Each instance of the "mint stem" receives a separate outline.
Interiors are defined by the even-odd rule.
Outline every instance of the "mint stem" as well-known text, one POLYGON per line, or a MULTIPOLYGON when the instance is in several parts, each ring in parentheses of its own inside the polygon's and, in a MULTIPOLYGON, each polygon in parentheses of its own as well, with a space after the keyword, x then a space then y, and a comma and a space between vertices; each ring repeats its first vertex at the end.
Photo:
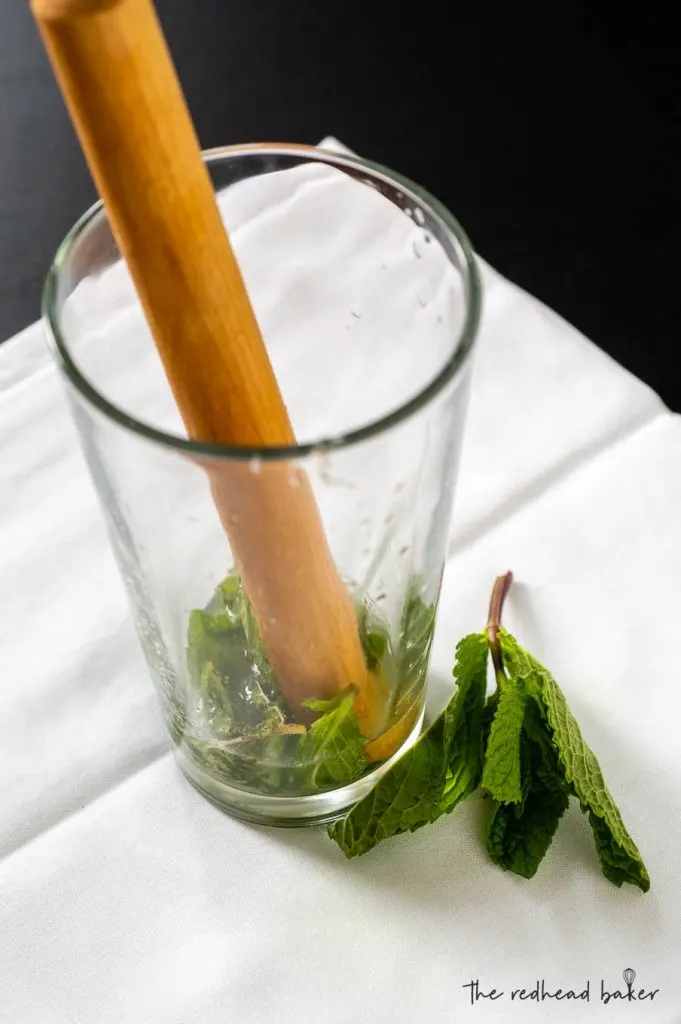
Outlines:
POLYGON ((487 634, 489 647, 491 654, 496 678, 498 683, 505 681, 505 675, 500 644, 498 634, 500 628, 504 602, 513 581, 513 573, 509 571, 495 580, 490 602, 487 626, 487 634))

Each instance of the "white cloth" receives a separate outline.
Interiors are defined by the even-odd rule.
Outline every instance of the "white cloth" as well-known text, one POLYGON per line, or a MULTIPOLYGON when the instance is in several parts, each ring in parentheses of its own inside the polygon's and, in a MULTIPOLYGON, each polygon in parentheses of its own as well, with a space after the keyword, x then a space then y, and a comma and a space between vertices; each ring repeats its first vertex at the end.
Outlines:
POLYGON ((600 874, 587 824, 576 806, 570 810, 536 879, 527 882, 490 865, 480 839, 480 804, 474 799, 433 827, 386 842, 364 858, 348 863, 323 832, 262 830, 230 819, 194 793, 174 764, 70 417, 37 324, 0 349, 0 779, 0 1018, 18 1024, 238 1024, 286 1022, 404 1024, 445 1022, 612 1021, 624 1015, 621 1003, 602 1004, 599 987, 626 989, 621 971, 637 970, 635 987, 660 992, 625 1012, 632 1019, 670 1024, 681 1020, 681 902, 676 872, 681 846, 681 703, 677 648, 681 579, 681 423, 654 394, 553 313, 482 264, 486 300, 451 544, 432 659, 431 698, 440 705, 449 696, 454 644, 464 633, 482 627, 493 576, 512 567, 518 580, 508 601, 507 624, 553 670, 596 752, 651 872, 653 890, 615 889, 600 874), (520 1002, 510 994, 541 979, 550 990, 590 987, 590 1002, 520 1002), (505 993, 472 1006, 469 982, 505 993))

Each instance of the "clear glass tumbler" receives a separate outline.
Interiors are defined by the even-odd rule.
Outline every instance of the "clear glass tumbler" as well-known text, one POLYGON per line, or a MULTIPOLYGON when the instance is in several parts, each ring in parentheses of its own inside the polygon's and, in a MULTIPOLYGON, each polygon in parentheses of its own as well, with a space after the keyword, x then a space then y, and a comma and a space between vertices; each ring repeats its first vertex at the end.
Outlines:
POLYGON ((188 440, 130 279, 99 203, 66 236, 47 279, 43 310, 50 342, 67 383, 68 396, 132 606, 136 626, 180 765, 199 791, 231 813, 265 824, 300 825, 330 821, 365 793, 421 729, 428 662, 445 554, 467 399, 467 382, 482 298, 473 253, 458 223, 432 196, 391 171, 357 158, 299 145, 254 145, 213 150, 204 156, 294 428, 298 445, 286 448, 238 448, 188 440), (353 635, 361 647, 364 677, 333 693, 314 676, 284 681, 268 651, 284 630, 304 646, 308 619, 294 610, 318 611, 295 558, 307 538, 283 527, 280 550, 264 547, 256 581, 239 562, 237 538, 249 531, 257 552, 259 529, 273 517, 286 524, 291 492, 302 487, 321 518, 329 562, 341 583, 353 635), (279 624, 255 593, 271 572, 290 584, 292 600, 279 624), (215 501, 216 478, 225 492, 220 514, 215 501))

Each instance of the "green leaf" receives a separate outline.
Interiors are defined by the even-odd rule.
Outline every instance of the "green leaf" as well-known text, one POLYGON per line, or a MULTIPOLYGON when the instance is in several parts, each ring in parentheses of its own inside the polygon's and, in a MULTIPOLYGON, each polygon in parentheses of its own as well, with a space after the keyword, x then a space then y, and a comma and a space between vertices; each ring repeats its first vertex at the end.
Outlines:
POLYGON ((232 625, 238 627, 242 625, 241 616, 243 590, 240 578, 235 572, 231 572, 218 586, 214 598, 214 603, 217 603, 232 625))
POLYGON ((534 876, 553 839, 560 820, 569 803, 569 792, 562 769, 546 729, 532 701, 526 706, 520 752, 521 776, 521 799, 515 803, 500 803, 495 806, 487 827, 487 849, 492 860, 503 868, 527 878, 534 876))
POLYGON ((483 748, 483 752, 488 744, 492 724, 498 703, 499 697, 499 691, 497 689, 487 697, 483 714, 482 726, 483 748))
POLYGON ((589 810, 589 821, 593 832, 596 848, 603 873, 609 880, 619 887, 625 882, 636 885, 644 891, 648 891, 650 884, 649 876, 639 854, 637 858, 633 858, 629 852, 624 850, 621 843, 614 839, 611 827, 601 818, 589 810))
POLYGON ((486 745, 482 785, 496 801, 504 803, 519 803, 522 798, 521 767, 521 736, 527 698, 523 684, 510 678, 499 690, 499 698, 492 722, 488 740, 486 745))
POLYGON ((255 614, 238 575, 234 571, 218 586, 214 600, 221 604, 225 617, 236 628, 243 632, 244 647, 252 662, 256 664, 261 675, 271 676, 271 671, 264 646, 261 639, 255 614))
POLYGON ((407 831, 413 831, 452 811, 479 783, 482 767, 482 721, 486 692, 487 639, 484 634, 471 634, 459 643, 454 673, 457 684, 456 692, 442 713, 419 739, 382 777, 373 790, 344 817, 330 827, 329 834, 338 844, 348 858, 363 854, 386 838, 407 831))
POLYGON ((202 663, 199 686, 204 716, 210 723, 212 729, 216 735, 231 734, 235 726, 233 711, 222 679, 211 661, 207 661, 202 663))
POLYGON ((229 656, 228 642, 234 636, 235 626, 223 612, 212 614, 211 612, 195 609, 190 614, 188 626, 187 648, 188 664, 191 675, 197 682, 200 678, 203 663, 210 662, 216 667, 221 666, 229 656))
MULTIPOLYGON (((299 733, 286 732, 289 727, 277 725, 267 733, 252 734, 247 742, 228 748, 222 762, 225 769, 244 786, 257 792, 303 796, 344 785, 357 780, 367 768, 364 753, 365 738, 361 734, 353 709, 354 691, 349 690, 328 701, 310 700, 307 707, 321 714, 306 731, 299 733)), ((215 764, 220 762, 221 753, 213 747, 210 754, 215 764)))
POLYGON ((367 666, 370 671, 374 671, 381 665, 386 654, 390 650, 389 630, 387 625, 375 612, 371 611, 363 604, 357 604, 357 610, 358 630, 363 651, 367 666))
POLYGON ((552 841, 560 820, 568 805, 567 792, 557 793, 548 790, 535 780, 531 786, 520 811, 515 804, 499 804, 495 807, 487 827, 487 849, 492 860, 503 868, 528 879, 534 876, 552 841))
POLYGON ((569 787, 565 779, 564 771, 558 757, 552 736, 539 707, 534 699, 529 699, 526 706, 523 727, 524 736, 529 741, 526 745, 527 751, 532 754, 532 770, 534 775, 546 789, 555 792, 569 791, 569 787))
MULTIPOLYGON (((192 610, 189 618, 187 642, 187 662, 192 683, 200 699, 200 714, 208 730, 219 738, 265 734, 285 721, 278 690, 264 655, 260 659, 247 639, 244 622, 248 621, 249 605, 237 578, 230 576, 218 588, 209 610, 192 610)), ((254 645, 260 644, 257 636, 252 640, 254 645)))
POLYGON ((206 610, 193 611, 189 618, 187 660, 197 702, 194 716, 195 736, 184 733, 181 739, 208 771, 248 790, 285 795, 308 795, 357 780, 368 766, 364 755, 365 739, 360 732, 353 708, 355 691, 347 691, 328 701, 308 701, 308 707, 320 715, 309 728, 286 722, 288 713, 269 666, 252 608, 237 576, 233 573, 220 584, 206 610))
POLYGON ((398 677, 399 683, 395 701, 394 716, 395 720, 399 720, 410 712, 413 707, 421 698, 426 677, 436 618, 436 608, 434 604, 427 605, 420 595, 421 581, 413 580, 408 593, 403 612, 400 629, 400 643, 398 677))
POLYGON ((389 627, 374 605, 357 605, 357 615, 360 639, 368 668, 372 671, 382 668, 387 671, 387 677, 397 679, 391 719, 396 722, 407 716, 422 698, 435 623, 435 606, 425 604, 421 596, 421 581, 414 578, 409 586, 402 613, 399 634, 399 647, 397 651, 391 639, 389 627))
POLYGON ((457 691, 445 709, 445 743, 447 763, 447 771, 441 813, 448 813, 479 786, 483 763, 482 729, 487 681, 488 646, 486 633, 480 634, 470 634, 462 639, 457 646, 453 673, 457 686, 457 691))
POLYGON ((606 877, 617 885, 627 881, 646 891, 650 888, 650 880, 640 853, 625 826, 621 815, 606 785, 597 759, 584 740, 578 725, 567 704, 565 697, 548 670, 520 646, 512 635, 501 629, 500 638, 504 662, 511 675, 523 681, 527 691, 537 703, 545 719, 567 784, 579 800, 583 811, 588 813, 602 869, 606 877))
POLYGON ((308 787, 314 790, 348 784, 362 776, 367 764, 364 751, 366 741, 361 732, 353 708, 355 691, 351 689, 330 700, 307 700, 304 705, 322 716, 313 722, 306 734, 300 738, 297 755, 300 759, 301 765, 309 769, 308 787))

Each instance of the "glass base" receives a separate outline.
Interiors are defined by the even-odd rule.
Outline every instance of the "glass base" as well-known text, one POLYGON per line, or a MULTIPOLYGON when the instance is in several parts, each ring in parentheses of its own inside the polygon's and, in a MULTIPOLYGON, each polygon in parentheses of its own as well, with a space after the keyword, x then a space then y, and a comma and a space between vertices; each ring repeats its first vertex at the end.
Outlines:
POLYGON ((232 787, 216 779, 198 766, 181 747, 175 750, 180 768, 191 783, 204 797, 231 816, 257 824, 278 827, 306 827, 326 825, 340 818, 351 806, 364 797, 399 758, 416 740, 420 734, 424 715, 423 711, 411 732, 398 750, 385 762, 369 774, 356 782, 336 790, 304 797, 280 797, 256 794, 232 787))

